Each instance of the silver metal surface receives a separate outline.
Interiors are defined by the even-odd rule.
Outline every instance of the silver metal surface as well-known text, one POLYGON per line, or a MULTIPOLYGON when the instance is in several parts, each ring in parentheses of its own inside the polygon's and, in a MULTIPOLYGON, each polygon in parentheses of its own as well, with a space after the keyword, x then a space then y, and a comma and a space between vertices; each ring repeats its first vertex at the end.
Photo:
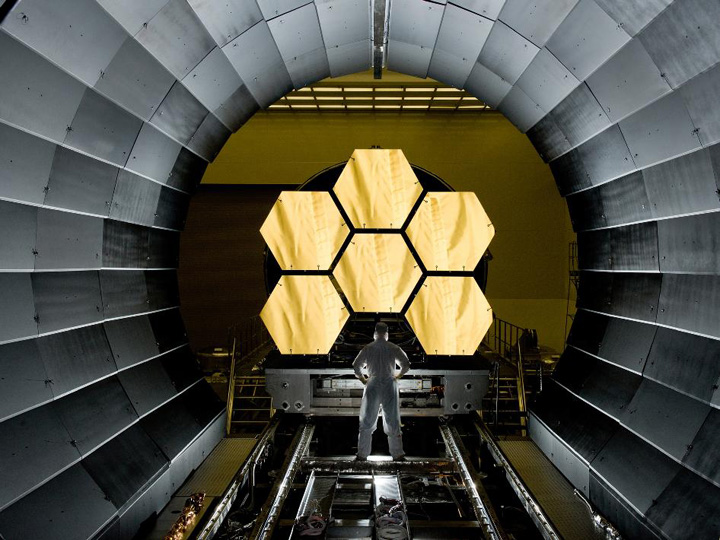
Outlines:
POLYGON ((138 415, 143 416, 174 397, 177 392, 165 370, 160 359, 156 359, 119 372, 117 376, 138 415))
POLYGON ((657 318, 658 324, 680 329, 687 330, 720 339, 720 324, 718 310, 720 306, 720 277, 712 275, 688 275, 667 273, 663 275, 663 280, 657 318))
POLYGON ((581 83, 547 49, 543 48, 537 54, 517 81, 517 86, 545 111, 550 111, 576 88, 581 83))
POLYGON ((118 173, 118 168, 62 147, 56 149, 43 206, 74 210, 102 216, 108 215, 118 173))
POLYGON ((47 373, 40 357, 36 342, 33 338, 23 341, 7 344, 0 346, 0 391, 5 398, 0 403, 0 420, 4 421, 35 406, 51 401, 53 397, 52 387, 44 382, 48 379, 47 373))
POLYGON ((713 68, 685 84, 680 90, 683 100, 692 120, 693 125, 703 146, 707 146, 720 141, 720 115, 715 109, 717 87, 720 82, 720 69, 713 68))
POLYGON ((149 300, 144 270, 127 270, 123 271, 113 270, 103 270, 99 272, 104 318, 115 318, 144 313, 148 310, 149 300))
POLYGON ((23 0, 22 6, 16 6, 14 13, 3 21, 2 29, 81 80, 88 86, 93 86, 128 37, 122 27, 93 0, 65 0, 61 3, 44 0, 23 0), (46 30, 51 27, 57 30, 50 32, 46 30), (21 10, 24 17, 17 16, 21 10))
POLYGON ((500 12, 506 0, 453 0, 454 4, 464 8, 474 13, 492 20, 495 20, 500 12))
POLYGON ((296 89, 302 88, 330 76, 330 70, 326 48, 320 48, 300 56, 294 57, 286 61, 286 66, 293 84, 296 89))
POLYGON ((546 113, 542 108, 531 99, 517 86, 513 86, 497 108, 501 112, 523 133, 527 131, 541 119, 546 113))
POLYGON ((609 118, 615 122, 620 120, 658 98, 672 90, 650 57, 640 41, 633 40, 628 43, 614 56, 587 79, 587 84, 609 118))
POLYGON ((56 142, 62 142, 79 106, 85 91, 85 86, 0 30, 0 71, 4 74, 3 83, 0 87, 0 119, 20 127, 30 132, 42 135, 56 142))
POLYGON ((142 121, 102 96, 92 89, 87 89, 64 138, 64 145, 81 151, 121 166, 125 165, 133 145, 142 125, 142 121))
POLYGON ((223 46, 251 27, 262 19, 262 14, 256 2, 244 0, 228 0, 224 2, 218 2, 214 0, 189 0, 188 2, 219 46, 223 46))
POLYGON ((46 209, 39 209, 37 217, 37 229, 38 237, 36 245, 35 270, 65 269, 76 269, 83 270, 95 268, 100 268, 102 262, 103 220, 99 218, 46 209))
POLYGON ((645 0, 642 2, 626 2, 623 0, 595 0, 598 5, 616 21, 621 24, 627 33, 633 37, 672 3, 672 0, 645 0))
POLYGON ((0 201, 0 230, 4 232, 0 237, 0 270, 32 271, 35 266, 35 257, 34 252, 37 239, 37 208, 29 206, 2 201, 0 201))
POLYGON ((370 4, 364 0, 316 0, 315 4, 325 46, 328 49, 352 43, 369 40, 371 36, 370 13, 370 4))
POLYGON ((597 185, 613 178, 617 178, 634 170, 636 166, 627 144, 619 127, 614 125, 578 147, 578 153, 592 184, 597 185))
POLYGON ((4 164, 0 172, 0 197, 38 204, 42 204, 45 197, 44 189, 47 184, 55 153, 56 145, 34 136, 0 123, 0 162, 4 164))
POLYGON ((40 334, 48 333, 84 325, 100 322, 103 316, 98 273, 91 271, 83 272, 63 272, 35 273, 31 275, 38 329, 40 334))
POLYGON ((671 93, 622 121, 619 125, 626 142, 638 167, 645 167, 688 152, 700 148, 701 144, 695 131, 695 127, 691 119, 680 95, 676 93, 671 93))
POLYGON ((581 81, 586 78, 631 39, 624 30, 592 0, 580 0, 550 39, 546 43, 547 48, 581 81))
POLYGON ((134 39, 128 38, 121 47, 101 74, 94 87, 98 92, 120 104, 145 120, 149 120, 176 80, 165 67, 134 39))
POLYGON ((546 162, 554 159, 571 149, 569 141, 554 119, 554 115, 550 114, 544 117, 526 133, 538 153, 546 162))
POLYGON ((470 465, 466 461, 466 453, 456 429, 441 423, 440 430, 447 452, 456 463, 474 511, 476 518, 480 523, 485 537, 489 540, 507 538, 506 534, 500 525, 497 517, 477 476, 469 469, 470 465))
POLYGON ((25 273, 0 273, 0 300, 5 309, 0 310, 0 342, 15 340, 30 337, 38 334, 38 325, 35 319, 35 309, 33 303, 33 290, 31 276, 25 273))
POLYGON ((145 0, 128 2, 120 0, 96 0, 120 25, 124 27, 129 34, 133 36, 142 29, 144 24, 149 22, 170 0, 145 0))
POLYGON ((497 108, 510 90, 512 85, 490 70, 481 64, 476 62, 465 84, 465 89, 473 95, 491 107, 497 108))
POLYGON ((406 458, 406 461, 399 462, 390 460, 378 460, 359 462, 354 460, 354 457, 340 458, 319 458, 307 457, 302 459, 301 465, 303 470, 322 473, 358 474, 388 473, 392 472, 409 473, 422 473, 427 474, 433 472, 450 474, 458 470, 456 462, 450 459, 444 459, 406 458))
POLYGON ((157 109, 150 122, 159 129, 174 138, 182 144, 187 144, 209 112, 190 92, 182 83, 176 82, 157 109))
POLYGON ((507 0, 499 15, 498 19, 532 42, 538 47, 543 47, 561 23, 579 0, 507 0))
POLYGON ((112 220, 105 220, 103 228, 102 268, 145 268, 150 266, 149 230, 140 226, 112 220))
POLYGON ((312 2, 312 0, 256 0, 264 17, 268 21, 276 17, 297 9, 304 5, 312 2))
POLYGON ((268 22, 268 27, 276 44, 281 56, 285 62, 315 50, 324 48, 323 38, 320 30, 320 26, 316 9, 314 3, 310 3, 277 17, 268 22))
POLYGON ((472 61, 467 58, 462 58, 446 52, 442 50, 435 49, 432 54, 431 60, 428 69, 428 76, 447 85, 459 88, 463 88, 473 66, 472 61))
POLYGON ((183 79, 215 46, 215 42, 205 28, 186 0, 170 0, 161 10, 142 26, 135 36, 138 42, 149 51, 178 79, 183 79))
POLYGON ((389 40, 388 45, 388 51, 387 66, 390 70, 403 73, 417 77, 426 78, 429 65, 433 52, 432 48, 425 48, 400 41, 389 40))
POLYGON ((720 253, 714 248, 720 241, 720 212, 658 221, 658 250, 660 254, 660 269, 664 272, 695 274, 720 274, 720 253))
POLYGON ((108 321, 103 324, 114 359, 119 369, 123 369, 145 361, 159 354, 159 347, 149 320, 147 316, 136 316, 113 321, 108 321), (132 341, 124 339, 129 335, 133 335, 132 341))
POLYGON ((437 39, 443 14, 445 10, 445 6, 419 0, 393 0, 390 5, 390 15, 389 38, 392 41, 416 46, 431 52, 437 39))
POLYGON ((571 147, 576 147, 609 127, 611 122, 602 107, 586 84, 582 83, 574 90, 559 104, 553 109, 550 115, 565 135, 571 147))
POLYGON ((259 108, 259 106, 250 92, 247 87, 243 84, 216 109, 212 113, 234 132, 238 130, 259 108))
POLYGON ((144 123, 134 144, 125 168, 129 170, 148 177, 162 183, 166 183, 181 150, 181 145, 150 124, 144 123))
POLYGON ((370 39, 333 47, 326 50, 332 78, 370 69, 371 61, 372 51, 370 39))
POLYGON ((209 161, 214 160, 232 133, 216 116, 210 113, 206 117, 193 135, 188 144, 188 148, 192 150, 209 161))
POLYGON ((239 88, 244 84, 221 48, 216 47, 183 79, 183 83, 198 100, 209 110, 213 110, 217 108, 224 102, 239 88))
POLYGON ((117 181, 109 216, 114 219, 145 225, 153 225, 162 186, 127 171, 120 171, 117 181))
POLYGON ((539 49, 531 42, 500 21, 494 24, 478 58, 477 61, 501 77, 510 84, 515 84, 522 74, 538 53, 539 49))

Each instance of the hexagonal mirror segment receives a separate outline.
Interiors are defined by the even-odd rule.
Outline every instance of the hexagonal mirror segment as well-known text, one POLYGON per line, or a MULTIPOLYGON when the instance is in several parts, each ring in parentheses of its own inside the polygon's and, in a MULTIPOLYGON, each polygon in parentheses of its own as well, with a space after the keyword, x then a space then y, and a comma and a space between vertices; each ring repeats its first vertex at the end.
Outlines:
POLYGON ((293 191, 283 191, 275 202, 260 231, 282 270, 328 270, 349 232, 348 228, 329 192, 293 191))
POLYGON ((492 323, 492 310, 474 278, 461 276, 428 276, 406 313, 406 318, 420 341, 427 355, 473 355, 492 323))
POLYGON ((490 243, 495 233, 494 227, 474 192, 429 192, 425 197, 407 228, 407 234, 427 270, 432 271, 473 271, 490 243))
POLYGON ((356 228, 387 229, 400 229, 403 225, 422 192, 422 188, 409 163, 400 149, 361 149, 354 151, 333 189, 349 219, 356 228))
POLYGON ((422 272, 402 236, 398 233, 373 234, 369 233, 356 233, 347 247, 333 273, 354 311, 359 312, 374 312, 393 313, 400 312, 421 277, 422 272))
POLYGON ((260 315, 280 352, 284 354, 325 354, 329 351, 349 316, 346 309, 329 276, 292 276, 286 275, 281 277, 262 310, 260 315))

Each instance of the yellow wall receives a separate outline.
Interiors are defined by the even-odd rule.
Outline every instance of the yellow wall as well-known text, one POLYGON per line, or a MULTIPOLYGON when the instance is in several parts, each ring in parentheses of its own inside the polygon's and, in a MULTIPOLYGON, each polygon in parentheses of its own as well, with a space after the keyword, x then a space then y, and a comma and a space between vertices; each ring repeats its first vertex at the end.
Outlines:
POLYGON ((518 132, 500 113, 486 112, 481 114, 463 113, 308 113, 262 112, 257 114, 238 132, 232 136, 203 179, 208 184, 298 184, 328 166, 347 160, 354 148, 402 148, 410 162, 438 175, 456 189, 475 191, 493 222, 497 233, 490 247, 494 259, 490 265, 487 295, 498 316, 516 324, 537 329, 541 342, 558 350, 562 348, 568 278, 568 243, 573 237, 565 203, 558 193, 548 166, 542 162, 525 136, 518 132))

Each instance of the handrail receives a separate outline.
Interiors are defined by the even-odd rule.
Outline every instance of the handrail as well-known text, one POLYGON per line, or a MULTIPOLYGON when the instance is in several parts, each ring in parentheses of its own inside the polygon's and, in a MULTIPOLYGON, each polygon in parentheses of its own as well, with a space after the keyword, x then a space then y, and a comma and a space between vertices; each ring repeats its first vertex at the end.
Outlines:
POLYGON ((521 343, 519 340, 517 343, 518 352, 517 369, 518 405, 520 414, 521 436, 526 436, 527 430, 526 431, 527 423, 527 411, 526 396, 524 375, 522 351, 521 350, 521 343))

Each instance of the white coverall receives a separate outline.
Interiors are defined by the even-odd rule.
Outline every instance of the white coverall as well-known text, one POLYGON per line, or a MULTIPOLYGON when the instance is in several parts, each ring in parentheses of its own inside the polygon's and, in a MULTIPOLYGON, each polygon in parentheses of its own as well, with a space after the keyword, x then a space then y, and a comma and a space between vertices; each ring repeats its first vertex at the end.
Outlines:
POLYGON ((371 451, 372 436, 377 427, 377 421, 380 404, 382 406, 384 431, 388 438, 389 449, 393 459, 404 455, 400 422, 400 409, 397 379, 395 377, 396 361, 401 367, 398 379, 410 369, 409 359, 400 347, 387 341, 385 336, 380 336, 373 342, 364 347, 353 362, 353 368, 357 377, 362 378, 361 370, 366 366, 369 379, 364 390, 359 419, 358 457, 367 458, 371 451))

